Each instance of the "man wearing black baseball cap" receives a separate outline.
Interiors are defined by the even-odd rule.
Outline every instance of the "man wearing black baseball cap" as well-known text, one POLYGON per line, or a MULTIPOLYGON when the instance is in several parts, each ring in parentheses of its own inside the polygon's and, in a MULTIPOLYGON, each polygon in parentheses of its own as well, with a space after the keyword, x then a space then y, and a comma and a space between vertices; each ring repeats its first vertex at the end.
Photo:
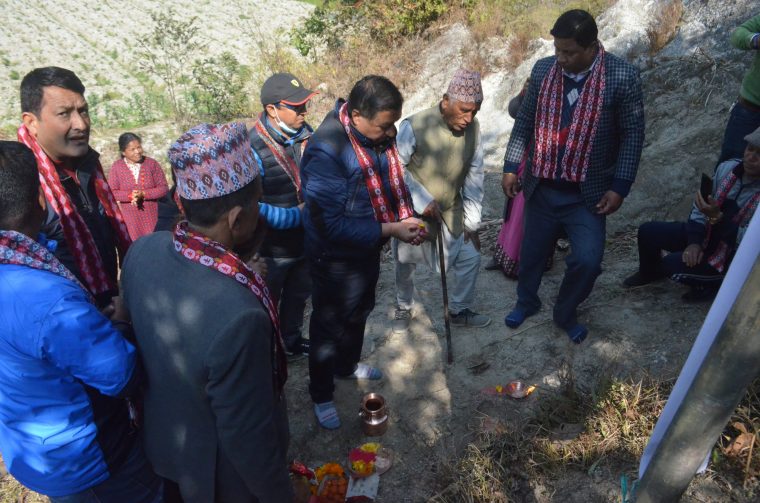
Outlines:
POLYGON ((268 270, 266 280, 274 301, 278 303, 282 335, 288 356, 294 358, 308 354, 309 341, 302 336, 303 318, 305 303, 311 291, 310 275, 303 247, 304 239, 301 210, 303 206, 301 191, 300 168, 301 156, 307 140, 314 130, 306 123, 307 104, 316 93, 306 88, 299 79, 289 73, 277 73, 267 79, 261 89, 261 100, 264 110, 250 130, 251 145, 261 161, 263 181, 263 195, 260 210, 270 229, 266 239, 259 252, 266 262, 268 270))

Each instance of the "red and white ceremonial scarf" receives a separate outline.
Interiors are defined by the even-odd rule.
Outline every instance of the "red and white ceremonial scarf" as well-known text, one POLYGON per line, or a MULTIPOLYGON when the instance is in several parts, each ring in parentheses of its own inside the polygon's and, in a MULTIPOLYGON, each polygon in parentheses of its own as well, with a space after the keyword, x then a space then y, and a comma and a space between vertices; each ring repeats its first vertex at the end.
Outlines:
POLYGON ((343 125, 357 157, 364 176, 376 220, 381 223, 388 223, 408 218, 413 216, 413 207, 408 189, 403 179, 403 166, 401 162, 395 140, 385 152, 388 160, 389 170, 389 180, 398 213, 398 217, 389 206, 389 198, 384 194, 382 180, 366 148, 361 145, 351 129, 350 120, 347 110, 347 103, 343 103, 339 111, 339 120, 343 125))
POLYGON ((532 174, 538 178, 555 179, 559 169, 561 179, 577 183, 585 180, 586 174, 602 108, 606 82, 604 50, 602 44, 598 43, 599 48, 591 71, 584 84, 572 117, 563 155, 558 165, 559 149, 561 145, 560 126, 564 101, 564 85, 563 72, 560 65, 556 62, 541 83, 536 112, 534 132, 535 144, 535 152, 532 165, 532 174))
POLYGON ((87 295, 89 300, 93 303, 93 298, 80 282, 46 247, 22 233, 16 231, 0 230, 0 264, 8 264, 19 265, 50 272, 71 281, 82 288, 87 295))
MULTIPOLYGON (((18 128, 18 140, 31 149, 36 157, 40 180, 46 199, 60 219, 66 241, 73 255, 88 291, 94 295, 117 289, 115 285, 106 273, 102 260, 90 231, 61 183, 57 170, 52 162, 29 132, 24 124, 18 128)), ((104 175, 100 162, 97 161, 93 176, 97 198, 103 207, 116 236, 118 251, 122 260, 131 242, 123 217, 104 175)))
POLYGON ((187 221, 178 223, 174 231, 173 241, 175 250, 188 260, 210 268, 228 277, 232 278, 250 290, 262 304, 267 312, 273 326, 273 380, 278 392, 282 390, 287 379, 287 362, 281 335, 277 306, 273 303, 267 286, 261 276, 252 269, 235 254, 220 243, 190 230, 187 221))
MULTIPOLYGON (((270 135, 263 123, 263 112, 254 127, 257 132, 272 153, 276 161, 288 176, 295 187, 297 192, 297 196, 299 203, 303 202, 302 195, 300 173, 295 160, 288 156, 283 147, 275 140, 270 135)), ((305 148, 305 143, 302 147, 305 148)))
MULTIPOLYGON (((721 240, 718 244, 716 249, 707 261, 709 264, 719 272, 724 272, 731 254, 738 243, 732 245, 721 240)), ((757 193, 748 201, 743 205, 731 221, 739 227, 744 227, 748 225, 755 211, 760 204, 760 193, 757 193)), ((730 191, 739 179, 735 172, 731 171, 721 182, 716 191, 716 204, 720 207, 722 207, 727 198, 730 191)), ((708 224, 708 232, 705 242, 709 241, 712 229, 712 225, 708 224)))

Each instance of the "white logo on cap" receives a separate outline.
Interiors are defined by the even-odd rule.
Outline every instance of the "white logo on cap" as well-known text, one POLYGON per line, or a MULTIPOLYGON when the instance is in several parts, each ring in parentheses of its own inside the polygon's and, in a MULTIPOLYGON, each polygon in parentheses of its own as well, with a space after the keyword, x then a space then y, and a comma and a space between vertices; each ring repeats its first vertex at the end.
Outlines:
POLYGON ((292 79, 294 80, 291 80, 291 84, 296 87, 300 87, 298 81, 296 79, 292 79))

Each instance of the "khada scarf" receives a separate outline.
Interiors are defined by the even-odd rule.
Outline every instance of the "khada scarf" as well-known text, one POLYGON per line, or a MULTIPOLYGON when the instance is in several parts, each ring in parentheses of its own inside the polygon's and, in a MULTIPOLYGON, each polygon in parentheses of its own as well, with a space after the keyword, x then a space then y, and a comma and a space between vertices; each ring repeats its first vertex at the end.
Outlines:
MULTIPOLYGON (((41 184, 46 200, 60 219, 67 245, 71 250, 76 264, 82 276, 84 284, 89 292, 95 295, 116 289, 117 285, 108 276, 101 257, 91 233, 62 184, 56 167, 24 125, 18 128, 18 140, 32 150, 35 156, 41 184)), ((108 184, 99 160, 96 160, 93 178, 97 198, 102 206, 115 235, 120 258, 122 260, 132 242, 121 212, 108 184)))
POLYGON ((577 183, 584 181, 590 162, 590 158, 605 95, 605 52, 602 44, 598 42, 598 50, 592 69, 583 86, 570 123, 562 157, 558 159, 561 142, 560 126, 564 101, 564 75, 559 63, 555 62, 541 83, 537 105, 534 131, 535 145, 535 152, 532 165, 532 174, 538 178, 555 179, 558 173, 560 179, 577 183))
POLYGON ((395 140, 390 145, 385 151, 387 157, 389 169, 389 181, 392 191, 393 200, 398 211, 397 216, 389 205, 390 201, 384 191, 381 177, 378 172, 379 166, 375 166, 372 158, 366 148, 361 145, 351 127, 347 103, 344 103, 339 110, 339 119, 344 128, 359 162, 360 167, 363 174, 376 220, 381 223, 388 223, 403 220, 413 216, 413 207, 408 189, 403 179, 403 166, 401 162, 395 140))

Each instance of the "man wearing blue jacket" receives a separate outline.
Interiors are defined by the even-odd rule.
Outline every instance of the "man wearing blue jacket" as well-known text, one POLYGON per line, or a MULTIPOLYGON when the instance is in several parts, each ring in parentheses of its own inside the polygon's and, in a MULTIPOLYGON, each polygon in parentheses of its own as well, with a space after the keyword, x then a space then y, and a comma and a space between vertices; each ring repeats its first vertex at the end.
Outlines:
POLYGON ((153 472, 130 425, 128 406, 123 398, 135 390, 140 373, 135 349, 115 327, 128 325, 121 303, 117 302, 113 323, 98 311, 91 296, 73 274, 55 258, 43 237, 36 239, 45 215, 45 200, 42 194, 34 155, 30 149, 17 142, 0 142, 0 328, 0 450, 10 473, 28 488, 48 496, 54 502, 162 502, 162 481, 153 472))
POLYGON ((414 218, 411 198, 403 179, 403 169, 395 141, 396 132, 395 123, 400 118, 403 99, 395 85, 384 77, 369 75, 355 84, 347 101, 339 100, 312 137, 302 160, 303 191, 306 204, 304 213, 305 247, 310 263, 313 311, 310 322, 310 392, 318 422, 326 429, 337 429, 341 424, 333 400, 334 378, 381 380, 382 371, 360 363, 366 321, 375 304, 375 289, 379 276, 380 251, 390 237, 415 244, 422 242, 421 220, 414 218))

